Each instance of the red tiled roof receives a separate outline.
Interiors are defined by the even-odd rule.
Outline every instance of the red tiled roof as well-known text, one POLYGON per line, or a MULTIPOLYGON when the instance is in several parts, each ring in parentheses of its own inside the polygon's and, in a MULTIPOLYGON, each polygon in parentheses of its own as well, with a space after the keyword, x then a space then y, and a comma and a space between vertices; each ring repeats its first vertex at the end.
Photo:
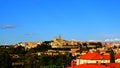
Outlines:
POLYGON ((118 58, 120 58, 120 54, 116 54, 115 56, 116 60, 118 58))
MULTIPOLYGON (((110 55, 103 55, 103 59, 110 59, 110 55)), ((120 58, 120 55, 118 54, 115 55, 115 59, 116 59, 120 58)))
POLYGON ((120 63, 110 63, 106 64, 107 67, 114 68, 120 68, 120 63))
MULTIPOLYGON (((99 53, 95 52, 93 53, 88 53, 78 57, 78 58, 85 59, 94 60, 98 60, 102 59, 109 60, 110 59, 110 55, 100 55, 99 53)), ((115 59, 120 58, 120 54, 116 54, 115 57, 115 59)))
POLYGON ((110 59, 110 55, 102 55, 103 58, 101 59, 109 60, 110 59))
POLYGON ((93 64, 81 64, 74 67, 75 68, 110 68, 105 66, 104 65, 94 64, 93 64))
POLYGON ((99 53, 95 52, 96 53, 88 53, 79 57, 82 59, 87 59, 92 60, 96 60, 100 59, 100 55, 101 56, 99 53))

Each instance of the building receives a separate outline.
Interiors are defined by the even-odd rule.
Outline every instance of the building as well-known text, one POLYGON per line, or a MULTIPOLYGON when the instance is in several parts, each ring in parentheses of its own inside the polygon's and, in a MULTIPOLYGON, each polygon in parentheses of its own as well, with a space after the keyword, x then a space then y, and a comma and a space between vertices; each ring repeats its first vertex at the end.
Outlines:
POLYGON ((18 43, 15 47, 21 46, 26 48, 24 49, 30 49, 36 47, 37 47, 38 43, 40 45, 43 43, 41 42, 22 42, 18 43))
MULTIPOLYGON (((76 65, 83 64, 87 64, 85 63, 90 64, 93 63, 91 64, 102 63, 110 63, 110 55, 108 54, 101 54, 97 52, 90 52, 81 56, 77 57, 76 61, 76 65)), ((115 61, 116 63, 120 63, 120 54, 115 54, 115 61)))
POLYGON ((71 62, 71 66, 69 67, 65 67, 68 68, 120 68, 120 63, 111 63, 101 64, 97 63, 99 64, 83 64, 75 65, 75 61, 74 60, 71 62))
POLYGON ((82 64, 78 65, 71 68, 89 68, 87 67, 92 68, 110 68, 108 67, 103 65, 97 64, 82 64))
POLYGON ((53 43, 52 41, 51 43, 51 47, 54 48, 77 48, 78 46, 78 42, 76 41, 66 41, 61 39, 63 38, 59 35, 58 37, 54 37, 53 43))

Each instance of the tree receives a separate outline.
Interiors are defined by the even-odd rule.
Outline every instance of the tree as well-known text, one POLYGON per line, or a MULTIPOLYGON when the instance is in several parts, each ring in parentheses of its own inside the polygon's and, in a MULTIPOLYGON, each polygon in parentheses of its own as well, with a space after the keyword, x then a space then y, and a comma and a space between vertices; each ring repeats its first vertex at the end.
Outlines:
POLYGON ((16 50, 14 52, 17 54, 25 54, 25 48, 21 46, 19 46, 13 50, 16 50))
POLYGON ((43 44, 41 45, 37 45, 37 47, 33 48, 36 52, 40 52, 47 51, 47 50, 52 48, 51 47, 50 45, 43 44))
POLYGON ((26 51, 24 47, 20 46, 19 46, 15 48, 14 47, 10 47, 8 50, 8 53, 13 54, 19 54, 23 55, 26 54, 26 51))
POLYGON ((0 68, 12 68, 12 64, 11 59, 8 53, 6 52, 0 52, 0 60, 1 64, 0 62, 0 68))
POLYGON ((111 49, 110 54, 110 63, 115 63, 114 51, 111 49))

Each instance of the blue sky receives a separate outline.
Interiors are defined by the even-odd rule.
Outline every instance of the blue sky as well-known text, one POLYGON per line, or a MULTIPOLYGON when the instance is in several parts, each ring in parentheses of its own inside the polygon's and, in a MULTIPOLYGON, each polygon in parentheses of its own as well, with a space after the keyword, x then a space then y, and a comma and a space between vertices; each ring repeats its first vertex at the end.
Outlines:
POLYGON ((120 4, 120 0, 0 0, 0 44, 12 44, 20 42, 33 41, 39 41, 52 40, 54 36, 62 35, 63 38, 67 40, 72 40, 72 39, 84 41, 89 40, 103 40, 107 39, 120 38, 120 4))

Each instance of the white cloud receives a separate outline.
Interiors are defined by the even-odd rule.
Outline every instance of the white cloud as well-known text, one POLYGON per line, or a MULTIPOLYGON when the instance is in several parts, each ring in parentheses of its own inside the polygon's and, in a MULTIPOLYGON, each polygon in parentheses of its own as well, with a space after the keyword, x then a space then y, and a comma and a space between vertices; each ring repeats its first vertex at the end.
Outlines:
POLYGON ((106 39, 105 42, 113 42, 120 41, 120 39, 119 38, 115 38, 113 39, 106 39))
POLYGON ((103 40, 88 40, 88 42, 101 42, 103 40))
POLYGON ((10 24, 8 24, 1 26, 2 29, 6 29, 15 28, 15 26, 10 24))

